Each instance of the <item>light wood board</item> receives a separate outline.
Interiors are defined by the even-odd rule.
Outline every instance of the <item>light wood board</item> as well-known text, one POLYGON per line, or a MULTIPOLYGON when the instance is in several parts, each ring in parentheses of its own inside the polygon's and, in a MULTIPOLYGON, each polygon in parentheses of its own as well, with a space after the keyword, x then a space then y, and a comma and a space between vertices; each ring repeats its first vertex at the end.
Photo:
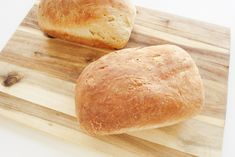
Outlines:
POLYGON ((95 137, 84 134, 80 131, 76 121, 75 114, 74 91, 75 81, 81 72, 89 63, 110 52, 112 50, 97 49, 53 38, 48 38, 39 30, 36 17, 37 3, 35 5, 18 28, 3 50, 0 54, 0 115, 6 117, 13 119, 29 126, 70 141, 77 144, 86 152, 89 151, 95 152, 98 156, 133 156, 182 157, 191 157, 195 156, 206 157, 219 157, 221 154, 226 106, 227 88, 227 81, 229 66, 230 29, 169 14, 138 7, 138 13, 133 33, 127 47, 134 47, 164 44, 169 43, 178 45, 188 51, 195 61, 200 70, 206 91, 206 104, 201 114, 194 118, 176 125, 168 127, 125 134, 112 136, 95 137), (5 87, 3 83, 7 76, 10 72, 17 72, 23 77, 20 81, 9 87, 5 87))

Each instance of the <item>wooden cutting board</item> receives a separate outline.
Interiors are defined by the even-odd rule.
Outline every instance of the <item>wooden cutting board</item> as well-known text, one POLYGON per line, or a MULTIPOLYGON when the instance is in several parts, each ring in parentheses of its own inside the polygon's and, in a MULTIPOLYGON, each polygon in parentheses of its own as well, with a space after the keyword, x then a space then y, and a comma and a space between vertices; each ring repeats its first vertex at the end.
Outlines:
POLYGON ((0 115, 6 117, 10 118, 32 127, 75 143, 85 152, 94 152, 98 156, 126 156, 130 157, 134 156, 181 157, 191 157, 195 156, 206 157, 219 157, 221 154, 226 106, 227 88, 227 81, 229 65, 230 30, 226 28, 165 13, 138 7, 138 14, 133 32, 131 38, 127 47, 133 47, 164 44, 169 43, 179 45, 188 51, 195 61, 199 68, 203 79, 206 91, 206 104, 201 114, 194 118, 176 125, 168 127, 125 134, 112 136, 105 136, 95 137, 87 135, 81 132, 76 122, 75 113, 74 93, 75 81, 81 72, 88 64, 111 51, 112 50, 97 49, 45 36, 39 29, 36 18, 37 4, 35 5, 18 28, 0 55, 0 115), (6 79, 12 85, 9 87, 3 86, 6 79), (15 83, 16 78, 21 80, 15 83), (12 72, 17 73, 15 77, 12 72), (12 76, 7 78, 8 74, 12 76))

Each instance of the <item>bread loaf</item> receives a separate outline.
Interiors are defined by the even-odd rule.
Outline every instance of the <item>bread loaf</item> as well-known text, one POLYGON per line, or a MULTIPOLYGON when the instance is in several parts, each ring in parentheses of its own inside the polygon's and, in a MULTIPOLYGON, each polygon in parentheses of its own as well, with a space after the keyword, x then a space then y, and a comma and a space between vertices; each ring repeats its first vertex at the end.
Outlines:
POLYGON ((108 134, 118 134, 131 131, 136 131, 144 129, 156 128, 171 125, 192 117, 200 111, 203 105, 204 99, 204 93, 202 81, 197 67, 188 53, 179 47, 172 45, 162 45, 160 46, 154 46, 143 48, 136 48, 126 49, 111 53, 88 65, 78 78, 76 89, 76 109, 80 126, 86 131, 91 134, 105 135, 108 134))
POLYGON ((130 37, 133 28, 136 11, 135 7, 127 0, 41 0, 38 10, 38 23, 41 29, 50 36, 59 38, 92 46, 108 48, 117 49, 123 48, 127 43, 130 37))

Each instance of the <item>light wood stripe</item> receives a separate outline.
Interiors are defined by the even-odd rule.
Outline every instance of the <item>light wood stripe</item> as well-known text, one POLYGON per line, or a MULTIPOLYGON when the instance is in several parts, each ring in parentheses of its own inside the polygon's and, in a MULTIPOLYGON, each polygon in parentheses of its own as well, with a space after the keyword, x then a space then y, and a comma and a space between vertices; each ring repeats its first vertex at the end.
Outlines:
POLYGON ((172 34, 190 39, 219 47, 227 49, 229 49, 230 45, 230 41, 228 40, 230 37, 230 30, 227 28, 207 23, 199 21, 195 21, 188 18, 184 18, 179 16, 166 13, 154 10, 147 9, 145 8, 139 7, 137 8, 138 12, 137 18, 136 20, 136 24, 139 25, 156 30, 167 33, 169 32, 172 34))
MULTIPOLYGON (((216 46, 209 45, 205 43, 200 42, 186 38, 178 36, 168 33, 152 29, 144 27, 145 26, 135 25, 134 29, 134 33, 136 33, 140 35, 143 35, 148 36, 152 38, 158 38, 169 43, 171 43, 184 46, 189 46, 192 48, 197 48, 210 51, 215 51, 221 53, 225 53, 225 54, 229 53, 228 49, 216 47, 216 46)), ((138 40, 138 38, 134 39, 137 40, 138 40)), ((146 42, 148 42, 147 40, 146 42)))
POLYGON ((193 119, 195 119, 206 123, 220 127, 222 127, 223 128, 225 124, 225 120, 223 120, 207 116, 201 115, 197 116, 193 119))

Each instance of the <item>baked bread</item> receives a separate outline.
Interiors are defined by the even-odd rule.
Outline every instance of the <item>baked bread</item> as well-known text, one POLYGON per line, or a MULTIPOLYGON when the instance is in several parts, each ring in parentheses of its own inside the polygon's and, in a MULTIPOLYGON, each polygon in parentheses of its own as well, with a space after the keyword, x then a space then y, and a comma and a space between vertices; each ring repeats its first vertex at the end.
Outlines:
POLYGON ((136 131, 144 129, 156 128, 171 125, 192 117, 200 111, 203 105, 204 99, 204 93, 202 81, 197 67, 188 53, 184 50, 177 46, 171 45, 161 45, 142 48, 137 48, 125 49, 111 53, 101 58, 87 66, 78 78, 76 89, 76 109, 78 118, 81 128, 91 134, 105 135, 108 134, 118 134, 131 131, 136 131))
POLYGON ((41 29, 50 36, 59 38, 92 46, 116 49, 120 49, 124 47, 127 43, 130 37, 133 28, 135 15, 136 15, 136 10, 135 6, 131 4, 129 0, 41 0, 38 10, 38 23, 41 29))

